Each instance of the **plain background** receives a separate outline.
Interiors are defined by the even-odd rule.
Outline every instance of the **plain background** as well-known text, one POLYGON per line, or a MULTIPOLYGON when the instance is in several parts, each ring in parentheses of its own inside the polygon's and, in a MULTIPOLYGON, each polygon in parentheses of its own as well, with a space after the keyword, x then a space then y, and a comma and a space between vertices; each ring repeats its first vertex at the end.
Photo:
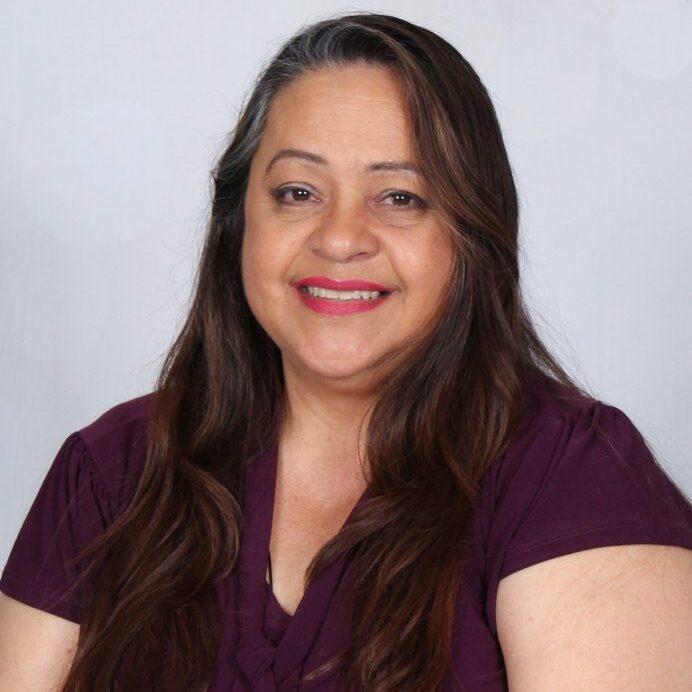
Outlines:
POLYGON ((441 33, 471 62, 490 92, 501 123, 520 194, 525 292, 543 335, 567 367, 600 398, 625 410, 649 441, 662 464, 688 494, 692 494, 691 356, 692 240, 692 4, 683 0, 398 1, 349 5, 313 0, 291 2, 109 1, 4 2, 0 42, 2 103, 0 127, 0 325, 0 566, 4 562, 21 523, 62 441, 115 404, 148 391, 186 310, 209 207, 209 172, 256 74, 283 41, 303 24, 349 9, 393 13, 441 33))

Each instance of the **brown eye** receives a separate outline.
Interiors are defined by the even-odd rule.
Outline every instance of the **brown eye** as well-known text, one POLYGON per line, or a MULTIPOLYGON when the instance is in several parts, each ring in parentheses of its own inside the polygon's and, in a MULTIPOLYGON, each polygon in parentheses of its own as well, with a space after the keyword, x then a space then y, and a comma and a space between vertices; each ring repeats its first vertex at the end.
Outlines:
POLYGON ((293 186, 289 187, 278 188, 272 192, 272 196, 281 204, 298 204, 310 200, 313 196, 311 192, 305 188, 293 186))
POLYGON ((393 191, 386 195, 385 199, 390 199, 392 202, 391 206, 392 206, 404 209, 425 209, 428 205, 423 199, 414 194, 402 191, 393 191))

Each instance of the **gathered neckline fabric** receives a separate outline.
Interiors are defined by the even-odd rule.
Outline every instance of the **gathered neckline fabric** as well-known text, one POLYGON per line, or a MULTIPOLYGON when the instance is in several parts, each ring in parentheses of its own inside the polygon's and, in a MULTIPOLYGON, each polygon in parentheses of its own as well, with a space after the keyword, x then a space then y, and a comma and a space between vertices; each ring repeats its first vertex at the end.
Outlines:
MULTIPOLYGON (((313 645, 325 623, 324 613, 331 603, 344 576, 348 561, 345 552, 314 578, 305 591, 293 615, 286 612, 276 598, 266 578, 277 475, 278 446, 275 441, 266 451, 249 461, 246 467, 246 482, 253 499, 245 509, 246 523, 239 556, 239 568, 242 573, 239 583, 239 639, 237 651, 237 662, 244 675, 257 692, 281 689, 297 683, 299 678, 308 671, 301 669, 309 660, 313 645)), ((347 525, 369 494, 367 488, 355 504, 343 525, 347 525)))

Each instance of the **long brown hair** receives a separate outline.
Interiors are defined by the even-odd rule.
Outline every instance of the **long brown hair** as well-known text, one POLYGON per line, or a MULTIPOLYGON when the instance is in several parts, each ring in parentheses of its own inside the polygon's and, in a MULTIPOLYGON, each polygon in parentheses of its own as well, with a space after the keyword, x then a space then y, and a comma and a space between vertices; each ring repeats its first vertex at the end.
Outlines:
POLYGON ((243 291, 239 262, 244 229, 243 206, 250 166, 266 124, 268 110, 278 91, 307 71, 362 61, 391 68, 401 79, 411 125, 414 156, 424 167, 429 190, 455 238, 456 254, 453 279, 433 330, 412 347, 405 362, 387 382, 371 414, 366 441, 371 496, 353 522, 319 551, 308 569, 308 582, 340 552, 353 548, 354 623, 347 652, 323 669, 342 664, 348 684, 376 691, 439 690, 450 666, 454 609, 466 555, 467 533, 480 479, 490 463, 502 453, 521 415, 523 381, 530 370, 540 370, 579 390, 539 340, 520 294, 517 239, 519 211, 512 172, 493 105, 478 75, 457 50, 435 33, 395 17, 360 12, 310 24, 285 43, 259 77, 213 174, 214 192, 210 221, 187 319, 167 355, 156 384, 150 420, 146 462, 131 502, 91 548, 93 593, 81 625, 78 648, 63 692, 110 690, 116 675, 125 689, 206 690, 213 675, 221 624, 213 586, 234 568, 241 538, 244 461, 263 450, 278 433, 285 404, 281 354, 252 315, 243 291))

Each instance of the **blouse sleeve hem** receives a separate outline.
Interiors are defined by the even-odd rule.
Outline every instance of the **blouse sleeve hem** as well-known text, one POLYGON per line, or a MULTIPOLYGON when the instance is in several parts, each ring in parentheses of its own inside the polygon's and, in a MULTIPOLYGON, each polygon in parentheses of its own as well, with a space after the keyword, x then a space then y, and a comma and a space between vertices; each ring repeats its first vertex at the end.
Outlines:
POLYGON ((64 595, 56 594, 38 584, 28 583, 24 577, 14 575, 6 569, 0 578, 0 592, 24 604, 80 625, 76 611, 80 608, 78 603, 64 595))
POLYGON ((632 525, 628 526, 599 526, 586 531, 577 529, 544 539, 509 551, 506 556, 499 579, 537 563, 568 554, 594 548, 618 545, 637 544, 653 544, 677 546, 692 549, 692 531, 684 527, 670 526, 632 525))

